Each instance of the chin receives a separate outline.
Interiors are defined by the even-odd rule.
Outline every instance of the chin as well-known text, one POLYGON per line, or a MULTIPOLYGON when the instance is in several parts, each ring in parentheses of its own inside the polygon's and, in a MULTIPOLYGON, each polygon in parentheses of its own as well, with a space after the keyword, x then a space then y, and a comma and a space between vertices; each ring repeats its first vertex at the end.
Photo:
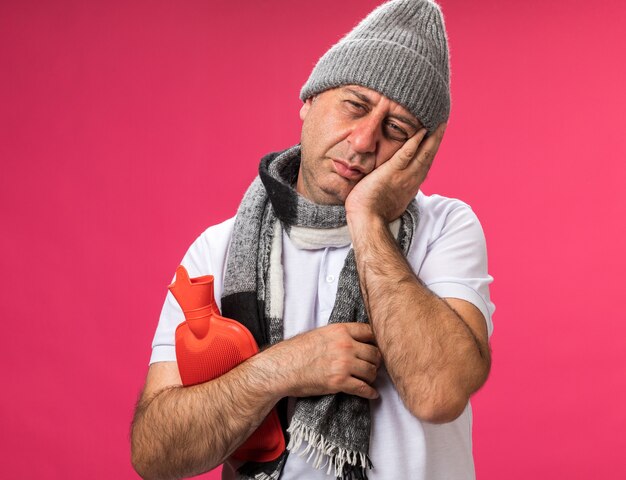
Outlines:
POLYGON ((308 189, 308 194, 303 195, 314 203, 321 205, 344 205, 347 197, 354 187, 354 185, 350 184, 347 180, 331 172, 330 177, 322 179, 318 178, 313 178, 311 183, 314 185, 314 188, 308 189))
POLYGON ((324 198, 320 201, 315 203, 318 203, 328 205, 344 205, 349 192, 338 192, 334 191, 332 192, 324 191, 324 198))

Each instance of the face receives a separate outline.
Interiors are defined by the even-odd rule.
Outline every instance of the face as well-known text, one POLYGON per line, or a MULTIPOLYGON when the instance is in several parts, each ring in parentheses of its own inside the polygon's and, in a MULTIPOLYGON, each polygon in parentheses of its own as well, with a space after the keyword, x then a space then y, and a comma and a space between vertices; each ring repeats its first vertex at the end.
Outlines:
POLYGON ((301 141, 301 164, 296 187, 298 192, 313 202, 320 204, 343 204, 353 187, 368 174, 391 158, 400 147, 421 128, 420 122, 402 106, 373 90, 359 86, 349 85, 325 91, 306 101, 299 112, 303 123, 301 141))

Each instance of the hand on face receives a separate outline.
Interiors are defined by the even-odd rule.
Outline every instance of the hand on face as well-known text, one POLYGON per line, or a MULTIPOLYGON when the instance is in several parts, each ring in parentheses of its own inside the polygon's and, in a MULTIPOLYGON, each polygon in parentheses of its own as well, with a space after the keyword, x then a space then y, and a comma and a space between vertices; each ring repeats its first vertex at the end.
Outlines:
POLYGON ((378 217, 388 223, 394 220, 400 216, 417 193, 431 166, 445 132, 446 124, 442 122, 433 134, 425 138, 426 130, 422 129, 408 140, 404 144, 391 158, 358 182, 346 198, 345 205, 347 215, 349 220, 359 217, 378 217))
POLYGON ((373 90, 360 86, 350 85, 323 92, 305 102, 300 113, 303 124, 301 141, 302 159, 296 190, 316 204, 344 204, 350 217, 375 215, 388 222, 400 216, 417 192, 429 169, 443 136, 445 124, 440 125, 433 135, 425 139, 425 131, 417 131, 421 126, 420 121, 402 106, 373 90))
POLYGON ((299 113, 303 122, 301 141, 301 162, 296 189, 301 194, 317 204, 344 204, 349 193, 358 182, 391 157, 421 126, 420 122, 405 108, 375 91, 361 86, 350 85, 325 91, 306 101, 299 113))

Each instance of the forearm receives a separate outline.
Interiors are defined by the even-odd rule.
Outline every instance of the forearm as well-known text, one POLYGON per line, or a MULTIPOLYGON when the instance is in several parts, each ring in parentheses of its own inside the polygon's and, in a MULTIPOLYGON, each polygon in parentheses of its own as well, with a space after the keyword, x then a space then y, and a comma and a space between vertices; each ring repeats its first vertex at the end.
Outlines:
POLYGON ((348 217, 363 296, 377 342, 389 374, 406 406, 418 418, 434 422, 445 422, 456 418, 464 409, 470 395, 484 383, 489 369, 489 353, 487 345, 483 345, 472 330, 449 305, 426 288, 416 276, 402 254, 385 223, 377 217, 348 217))
POLYGON ((280 397, 267 387, 272 384, 261 364, 264 360, 254 357, 228 373, 209 382, 189 387, 176 386, 168 387, 147 398, 142 398, 136 410, 131 435, 133 464, 138 472, 145 478, 163 479, 187 477, 211 470, 220 464, 255 431, 280 397))
POLYGON ((264 350, 224 375, 207 383, 191 387, 181 387, 175 364, 163 365, 158 369, 151 367, 141 401, 137 407, 131 431, 132 462, 135 468, 144 478, 164 479, 191 476, 207 471, 222 463, 241 443, 251 435, 278 400, 284 397, 298 397, 317 396, 342 392, 370 399, 377 398, 378 394, 372 387, 380 361, 380 352, 371 344, 374 339, 370 326, 362 323, 343 323, 321 327, 280 342, 264 350), (162 376, 153 372, 165 372, 162 376))

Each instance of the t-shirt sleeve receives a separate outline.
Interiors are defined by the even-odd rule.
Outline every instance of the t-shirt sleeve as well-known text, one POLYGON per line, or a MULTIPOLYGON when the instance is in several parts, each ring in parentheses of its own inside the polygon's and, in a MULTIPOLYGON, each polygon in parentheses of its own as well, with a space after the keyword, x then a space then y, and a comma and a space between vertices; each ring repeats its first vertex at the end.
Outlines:
MULTIPOLYGON (((168 361, 176 361, 175 344, 175 331, 178 325, 184 321, 184 317, 181 309, 171 292, 167 291, 166 297, 163 305, 158 324, 152 344, 152 352, 150 360, 150 364, 157 362, 168 361)), ((212 264, 208 240, 205 233, 198 237, 190 247, 181 261, 181 265, 185 266, 191 278, 214 273, 214 269, 212 264)))
POLYGON ((438 296, 444 298, 456 298, 468 301, 477 307, 485 317, 489 337, 493 331, 492 315, 496 309, 490 298, 489 284, 494 280, 488 273, 486 241, 482 227, 476 215, 469 206, 457 201, 455 206, 449 209, 443 217, 443 222, 437 230, 427 247, 427 251, 418 275, 425 285, 438 296))

